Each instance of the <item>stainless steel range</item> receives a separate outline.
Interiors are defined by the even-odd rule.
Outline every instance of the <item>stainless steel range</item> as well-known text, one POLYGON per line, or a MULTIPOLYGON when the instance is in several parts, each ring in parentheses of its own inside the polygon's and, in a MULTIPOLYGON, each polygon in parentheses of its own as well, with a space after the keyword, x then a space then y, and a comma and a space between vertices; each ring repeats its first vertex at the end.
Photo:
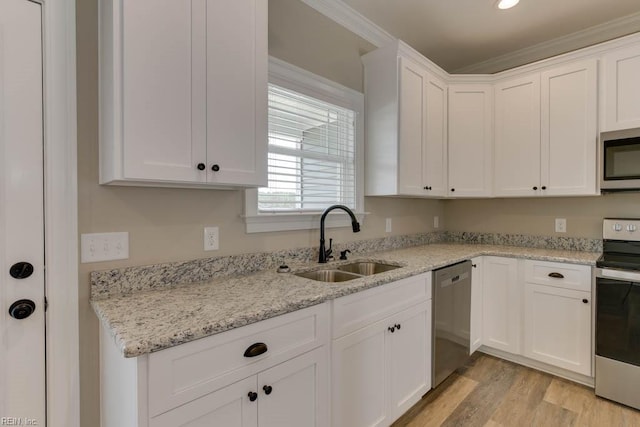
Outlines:
POLYGON ((604 241, 603 254, 596 263, 596 322, 595 391, 597 395, 635 408, 640 409, 640 219, 605 219, 603 225, 603 237, 604 241))

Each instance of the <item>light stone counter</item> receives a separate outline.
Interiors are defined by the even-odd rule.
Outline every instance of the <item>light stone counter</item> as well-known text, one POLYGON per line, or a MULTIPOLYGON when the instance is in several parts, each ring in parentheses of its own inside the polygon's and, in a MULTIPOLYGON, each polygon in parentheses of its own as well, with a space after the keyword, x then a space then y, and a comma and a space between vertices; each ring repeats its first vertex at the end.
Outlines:
POLYGON ((487 255, 593 265, 600 254, 595 252, 538 249, 525 247, 469 244, 431 244, 426 245, 356 256, 349 260, 321 265, 314 263, 291 265, 293 272, 319 269, 360 260, 376 260, 404 266, 395 270, 342 283, 326 283, 298 277, 290 273, 280 273, 270 270, 248 275, 215 279, 205 283, 184 285, 161 290, 149 291, 90 301, 100 320, 113 337, 118 347, 126 357, 134 357, 163 349, 307 307, 370 288, 425 272, 476 256, 487 255))

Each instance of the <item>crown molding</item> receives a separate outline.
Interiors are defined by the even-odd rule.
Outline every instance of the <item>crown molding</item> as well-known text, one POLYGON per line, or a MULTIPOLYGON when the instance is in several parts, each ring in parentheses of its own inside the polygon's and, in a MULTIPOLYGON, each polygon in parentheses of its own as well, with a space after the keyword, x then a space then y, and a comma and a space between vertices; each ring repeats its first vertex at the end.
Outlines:
POLYGON ((640 31, 640 12, 613 20, 561 37, 541 43, 487 60, 463 67, 452 72, 456 74, 493 73, 506 70, 553 56, 578 49, 582 46, 587 46, 600 43, 604 40, 609 40, 640 31))
POLYGON ((396 38, 340 0, 301 0, 301 1, 327 17, 337 23, 371 43, 377 47, 382 47, 396 40, 396 38))

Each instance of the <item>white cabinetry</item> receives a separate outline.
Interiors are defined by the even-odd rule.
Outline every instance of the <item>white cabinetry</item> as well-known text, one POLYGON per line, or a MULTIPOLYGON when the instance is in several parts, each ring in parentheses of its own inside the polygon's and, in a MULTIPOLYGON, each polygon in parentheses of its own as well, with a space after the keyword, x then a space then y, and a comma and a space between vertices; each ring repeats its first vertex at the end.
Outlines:
POLYGON ((629 47, 613 51, 603 57, 604 67, 603 116, 602 131, 608 131, 640 127, 640 78, 640 45, 629 47))
POLYGON ((482 344, 483 307, 484 257, 477 257, 472 259, 471 295, 471 310, 470 317, 471 321, 470 330, 470 354, 474 353, 482 344))
POLYGON ((493 89, 492 85, 468 84, 449 85, 448 92, 448 130, 448 195, 454 197, 488 197, 492 195, 493 155, 493 89))
POLYGON ((328 338, 329 334, 328 303, 326 303, 211 336, 133 359, 125 359, 118 352, 105 331, 101 331, 101 379, 102 427, 162 427, 216 425, 245 427, 306 426, 325 427, 329 422, 329 399, 328 338), (248 352, 248 348, 261 349, 252 354, 248 352))
POLYGON ((496 196, 577 195, 596 194, 597 106, 597 63, 595 59, 578 62, 536 73, 511 79, 497 83, 495 87, 495 108, 496 112, 495 133, 495 178, 494 187, 496 196))
POLYGON ((367 140, 366 161, 366 195, 444 196, 446 192, 447 161, 446 156, 447 126, 447 87, 445 82, 434 75, 424 64, 420 63, 419 55, 401 41, 390 46, 376 50, 364 56, 365 72, 365 101, 367 140))
POLYGON ((334 338, 332 350, 332 425, 349 427, 368 426, 388 426, 421 398, 431 387, 431 272, 334 300, 334 338))
POLYGON ((591 318, 592 306, 590 269, 586 266, 571 265, 527 260, 525 264, 524 356, 587 376, 592 375, 591 368, 591 318))
POLYGON ((518 259, 487 256, 483 258, 483 304, 482 309, 483 317, 482 340, 484 345, 490 347, 517 355, 520 351, 521 307, 521 295, 518 277, 518 259))
POLYGON ((100 0, 100 182, 127 185, 184 186, 257 186, 266 184, 267 106, 267 0, 195 0, 187 3, 168 0, 100 0))

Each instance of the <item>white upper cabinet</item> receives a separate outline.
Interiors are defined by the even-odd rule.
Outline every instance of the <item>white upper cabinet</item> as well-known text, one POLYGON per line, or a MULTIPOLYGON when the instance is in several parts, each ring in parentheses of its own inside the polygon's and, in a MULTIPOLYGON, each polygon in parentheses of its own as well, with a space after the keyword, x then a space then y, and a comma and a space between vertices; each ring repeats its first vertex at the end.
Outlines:
POLYGON ((541 188, 544 195, 596 195, 596 187, 597 117, 597 60, 588 60, 541 72, 542 103, 541 130, 541 188))
POLYGON ((447 165, 446 152, 447 130, 447 87, 445 82, 432 74, 426 66, 415 60, 415 54, 406 53, 411 49, 402 42, 371 52, 363 57, 365 68, 365 100, 367 140, 366 147, 366 195, 397 195, 442 197, 446 194, 446 175, 447 165))
POLYGON ((500 82, 495 87, 496 104, 495 141, 495 171, 494 194, 498 196, 539 196, 596 195, 597 105, 597 61, 593 59, 574 63, 537 73, 500 82))
POLYGON ((266 183, 267 107, 267 2, 263 0, 193 0, 189 2, 178 2, 171 0, 100 0, 100 183, 161 186, 220 185, 257 186, 266 183))
POLYGON ((449 196, 456 197, 489 197, 492 193, 493 119, 493 86, 486 84, 458 84, 448 86, 448 120, 449 126, 448 137, 448 186, 449 196))
POLYGON ((603 57, 604 69, 603 116, 602 131, 608 131, 640 127, 640 77, 640 45, 613 51, 603 57))
POLYGON ((518 196, 537 195, 540 185, 540 74, 524 76, 497 83, 495 89, 495 196, 518 196))

